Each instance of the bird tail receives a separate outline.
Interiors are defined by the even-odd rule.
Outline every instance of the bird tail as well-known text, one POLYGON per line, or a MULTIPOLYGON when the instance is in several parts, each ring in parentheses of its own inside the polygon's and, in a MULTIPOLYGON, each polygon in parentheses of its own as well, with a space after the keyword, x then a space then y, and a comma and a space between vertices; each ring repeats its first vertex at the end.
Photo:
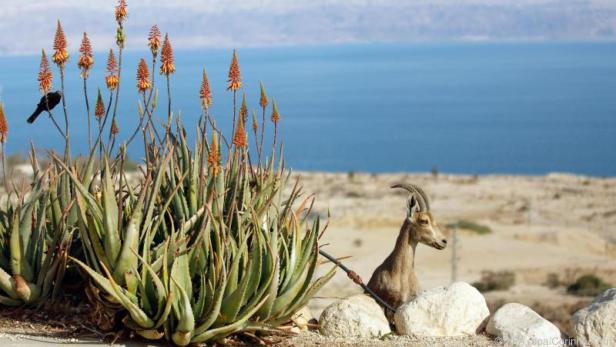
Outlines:
POLYGON ((37 108, 31 116, 27 119, 27 123, 32 124, 40 114, 42 111, 42 109, 38 108, 37 108))

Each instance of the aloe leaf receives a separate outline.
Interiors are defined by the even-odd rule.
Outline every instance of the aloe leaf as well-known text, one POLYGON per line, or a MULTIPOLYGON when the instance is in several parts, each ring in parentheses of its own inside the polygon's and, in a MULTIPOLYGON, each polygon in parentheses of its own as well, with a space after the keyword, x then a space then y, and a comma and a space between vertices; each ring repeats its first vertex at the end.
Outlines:
POLYGON ((286 317, 283 315, 281 323, 283 323, 288 320, 291 315, 295 313, 298 309, 306 305, 309 299, 312 298, 335 274, 337 269, 334 265, 330 271, 323 276, 317 279, 308 289, 304 294, 302 299, 289 309, 285 313, 286 317))
MULTIPOLYGON (((41 272, 43 279, 37 285, 42 286, 42 290, 41 297, 47 297, 52 289, 53 285, 52 281, 54 281, 56 277, 56 273, 61 263, 64 265, 59 257, 56 257, 53 262, 49 268, 46 272, 41 272)), ((56 287, 59 287, 59 283, 56 283, 56 287)), ((48 258, 51 259, 51 257, 48 258)))
POLYGON ((306 277, 299 277, 292 287, 290 287, 288 296, 286 296, 287 292, 281 295, 281 299, 286 300, 290 300, 281 311, 285 312, 290 310, 288 309, 293 306, 301 299, 308 289, 310 285, 310 282, 313 277, 316 270, 318 257, 317 246, 316 243, 314 247, 315 252, 311 256, 310 263, 306 271, 306 277), (299 289, 296 287, 299 286, 299 289))
POLYGON ((287 290, 280 294, 277 299, 276 299, 272 308, 272 315, 277 315, 281 311, 287 306, 291 304, 292 300, 299 292, 304 283, 307 279, 308 269, 304 269, 300 278, 295 282, 290 284, 287 290))
POLYGON ((109 282, 113 290, 114 290, 122 305, 129 313, 132 319, 142 328, 149 329, 153 327, 154 323, 150 317, 144 312, 139 308, 139 306, 132 302, 127 296, 122 293, 121 288, 117 285, 113 279, 110 274, 108 276, 109 282))
MULTIPOLYGON (((237 286, 240 268, 240 263, 242 256, 246 251, 248 238, 245 238, 237 250, 232 250, 232 254, 235 254, 229 273, 229 278, 227 282, 227 286, 225 290, 225 297, 231 295, 236 290, 237 286)), ((234 241, 235 240, 231 239, 231 247, 235 248, 234 241)))
MULTIPOLYGON (((297 281, 301 273, 300 269, 304 269, 309 261, 313 258, 317 257, 315 245, 316 245, 318 229, 314 229, 307 234, 302 242, 301 251, 293 276, 291 278, 290 283, 297 281)), ((313 227, 317 227, 316 223, 313 227)), ((309 278, 313 278, 310 275, 309 278)))
POLYGON ((1 295, 0 296, 0 305, 12 307, 16 307, 22 305, 23 303, 22 301, 8 297, 1 295))
POLYGON ((124 238, 121 250, 113 274, 114 278, 122 280, 125 273, 135 271, 137 270, 137 257, 136 252, 138 252, 139 234, 143 213, 142 215, 142 207, 144 195, 142 195, 136 206, 130 219, 124 238))
MULTIPOLYGON (((157 173, 151 188, 147 187, 148 197, 149 197, 146 201, 146 211, 144 219, 145 223, 143 224, 147 225, 151 223, 154 209, 158 202, 157 200, 164 175, 165 174, 164 169, 167 165, 171 159, 173 153, 171 150, 157 168, 157 173)), ((140 194, 145 194, 146 187, 144 187, 144 191, 140 194)))
MULTIPOLYGON (((178 283, 176 285, 186 292, 187 296, 192 297, 192 286, 190 272, 189 274, 188 256, 186 253, 175 258, 171 271, 171 278, 174 283, 178 283)), ((182 251, 185 251, 184 247, 182 247, 182 251)), ((177 298, 182 300, 184 298, 177 298)))
POLYGON ((265 296, 251 311, 245 313, 244 316, 238 318, 234 323, 224 326, 206 331, 200 334, 195 333, 194 337, 192 338, 191 343, 198 343, 207 341, 213 339, 217 337, 223 337, 238 331, 245 327, 248 320, 263 304, 267 299, 265 296))
POLYGON ((123 303, 123 299, 120 298, 120 294, 124 296, 131 302, 135 303, 139 300, 135 296, 126 291, 121 289, 117 291, 113 288, 112 283, 110 279, 100 274, 94 270, 84 263, 77 259, 72 258, 70 259, 83 269, 97 284, 100 288, 104 290, 107 294, 111 296, 118 302, 123 303))
POLYGON ((201 319, 198 326, 194 329, 194 336, 201 334, 208 330, 216 320, 218 318, 222 304, 224 293, 224 289, 226 286, 226 280, 227 276, 223 263, 221 271, 219 284, 214 292, 215 294, 211 308, 207 314, 203 317, 201 319))
POLYGON ((36 224, 33 231, 32 238, 32 245, 28 250, 27 258, 30 259, 34 268, 33 270, 35 274, 39 274, 36 284, 41 285, 38 281, 42 272, 45 271, 45 262, 51 257, 48 255, 44 255, 45 249, 46 219, 45 215, 47 211, 47 204, 49 200, 49 193, 47 192, 40 200, 36 217, 36 224))
POLYGON ((201 317, 205 308, 207 301, 208 291, 208 287, 206 276, 203 274, 199 274, 199 290, 197 294, 197 300, 193 306, 193 310, 195 317, 201 317))
POLYGON ((273 230, 270 241, 266 243, 270 256, 267 261, 268 269, 273 267, 271 276, 272 276, 267 289, 268 298, 256 315, 263 320, 268 319, 277 296, 279 281, 279 276, 278 243, 278 232, 273 230))
POLYGON ((17 300, 18 298, 16 291, 15 282, 14 280, 4 269, 0 268, 0 289, 5 293, 12 299, 13 299, 17 300))
POLYGON ((89 212, 93 214, 96 219, 101 220, 103 213, 95 198, 91 194, 88 189, 81 183, 79 179, 68 167, 68 166, 55 156, 53 156, 57 164, 62 167, 69 176, 75 187, 88 203, 89 212))
POLYGON ((159 313, 158 318, 154 326, 154 328, 158 329, 160 327, 168 320, 169 315, 171 312, 174 300, 174 294, 170 292, 168 296, 167 296, 164 308, 160 314, 159 313))
POLYGON ((178 321, 174 334, 172 336, 174 342, 179 345, 183 346, 189 343, 195 328, 195 322, 190 300, 184 288, 179 283, 172 279, 175 286, 179 292, 180 301, 179 302, 177 315, 178 321))
POLYGON ((113 263, 117 260, 120 250, 120 236, 118 232, 118 206, 116 202, 115 189, 114 184, 111 178, 112 173, 109 167, 107 156, 104 156, 104 172, 101 183, 102 203, 102 209, 104 212, 103 219, 104 235, 104 249, 108 259, 113 263))
POLYGON ((229 322, 234 320, 239 312, 241 307, 244 305, 247 300, 247 293, 253 293, 256 286, 258 278, 255 277, 261 275, 259 270, 261 265, 257 246, 253 244, 252 248, 251 257, 246 271, 245 271, 241 281, 236 290, 224 299, 221 311, 221 317, 220 322, 229 322))
POLYGON ((13 275, 22 275, 24 266, 26 260, 22 258, 23 252, 20 235, 18 213, 13 215, 11 224, 10 243, 10 247, 11 269, 13 275))

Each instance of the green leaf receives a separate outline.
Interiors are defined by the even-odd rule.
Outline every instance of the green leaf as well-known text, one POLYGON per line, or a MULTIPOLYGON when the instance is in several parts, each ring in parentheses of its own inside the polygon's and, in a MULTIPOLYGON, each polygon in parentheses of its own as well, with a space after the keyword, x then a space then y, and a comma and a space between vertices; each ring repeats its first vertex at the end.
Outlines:
POLYGON ((113 263, 117 260, 120 250, 120 235, 118 231, 118 205, 116 201, 115 188, 114 184, 111 178, 112 173, 109 167, 107 156, 105 154, 104 159, 104 172, 102 176, 101 188, 102 192, 102 210, 104 211, 103 218, 103 227, 104 249, 108 259, 113 263))

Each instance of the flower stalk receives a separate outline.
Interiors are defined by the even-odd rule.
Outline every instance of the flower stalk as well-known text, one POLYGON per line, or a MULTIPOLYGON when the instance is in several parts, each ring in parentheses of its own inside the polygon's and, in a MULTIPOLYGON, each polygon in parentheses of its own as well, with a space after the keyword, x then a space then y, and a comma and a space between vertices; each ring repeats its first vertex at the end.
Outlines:
POLYGON ((273 153, 275 153, 276 143, 277 145, 278 128, 278 124, 280 120, 280 115, 279 113, 277 104, 275 100, 273 100, 273 104, 272 111, 271 120, 274 125, 274 134, 273 145, 272 150, 273 148, 273 153))
MULTIPOLYGON (((154 135, 160 144, 162 143, 162 139, 158 132, 158 131, 153 122, 153 114, 156 107, 158 94, 154 94, 155 84, 155 75, 157 60, 161 46, 161 34, 157 25, 153 25, 150 31, 148 39, 148 45, 152 54, 152 73, 151 80, 152 88, 151 88, 146 102, 144 102, 145 111, 147 115, 147 120, 146 127, 148 130, 151 142, 154 142, 154 135)), ((144 143, 147 144, 147 140, 144 136, 144 143)), ((144 135, 145 137, 145 130, 144 135)))
POLYGON ((166 137, 168 140, 172 119, 172 114, 171 110, 172 100, 171 94, 170 75, 176 72, 174 61, 173 52, 171 44, 167 33, 165 36, 162 47, 161 52, 161 61, 160 74, 165 75, 166 79, 167 94, 168 104, 167 115, 168 119, 167 122, 166 137))
POLYGON ((260 80, 259 84, 260 88, 260 99, 259 104, 262 110, 261 133, 260 139, 260 143, 258 147, 258 157, 260 163, 261 161, 262 155, 264 142, 266 122, 265 118, 266 116, 266 109, 268 105, 268 98, 264 87, 262 82, 260 80))
MULTIPOLYGON (((127 5, 125 0, 119 0, 118 4, 115 9, 115 17, 118 24, 116 32, 116 44, 118 47, 119 52, 118 54, 117 79, 117 83, 115 87, 115 100, 113 108, 112 119, 112 124, 116 121, 118 105, 119 101, 123 56, 123 52, 126 38, 124 32, 123 24, 126 19, 128 15, 127 5)), ((109 147, 109 152, 111 153, 113 146, 114 142, 113 141, 109 147)), ((111 139, 113 135, 110 127, 109 139, 111 139)))
POLYGON ((87 90, 87 82, 89 74, 91 68, 94 63, 92 48, 88 36, 84 31, 82 41, 80 49, 80 57, 78 62, 78 66, 81 71, 81 76, 83 80, 83 85, 87 117, 88 135, 88 146, 90 152, 92 149, 91 122, 91 116, 88 93, 87 90))
POLYGON ((69 55, 67 49, 67 41, 60 21, 58 19, 54 42, 54 53, 52 59, 58 67, 60 73, 60 77, 62 97, 61 100, 63 109, 65 125, 64 129, 65 145, 65 159, 70 161, 70 129, 68 113, 66 103, 65 82, 65 78, 64 74, 65 70, 65 65, 69 58, 69 55))
MULTIPOLYGON (((103 132, 103 119, 105 116, 106 111, 105 106, 100 88, 98 90, 96 103, 95 110, 95 117, 98 123, 98 137, 97 142, 100 141, 100 137, 103 132)), ((99 147, 99 158, 101 158, 103 149, 101 143, 99 147)))
POLYGON ((6 168, 6 160, 5 145, 7 140, 8 132, 8 124, 4 110, 4 106, 2 102, 0 102, 0 154, 2 161, 2 167, 3 181, 5 188, 5 193, 8 194, 9 190, 8 178, 6 168))
POLYGON ((39 74, 38 75, 39 89, 44 97, 45 97, 46 109, 47 114, 58 131, 63 138, 66 138, 66 136, 58 123, 49 109, 48 102, 47 93, 52 89, 53 76, 45 50, 42 50, 41 58, 39 74))
POLYGON ((241 74, 236 50, 234 49, 232 59, 229 70, 228 77, 228 83, 227 90, 231 90, 233 93, 233 113, 232 132, 235 133, 236 119, 236 93, 242 86, 241 74))

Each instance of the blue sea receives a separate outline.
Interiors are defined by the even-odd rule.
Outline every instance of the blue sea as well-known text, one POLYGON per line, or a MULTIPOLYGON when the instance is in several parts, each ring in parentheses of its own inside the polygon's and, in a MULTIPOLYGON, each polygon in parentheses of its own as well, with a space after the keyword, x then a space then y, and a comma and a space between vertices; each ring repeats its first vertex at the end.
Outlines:
MULTIPOLYGON (((358 171, 374 172, 429 171, 434 167, 443 172, 480 174, 495 173, 540 174, 557 171, 602 176, 616 176, 616 43, 497 43, 425 44, 398 45, 344 45, 240 49, 238 54, 250 109, 258 109, 258 81, 262 80, 270 97, 276 97, 282 117, 280 128, 284 142, 287 166, 296 170, 358 171)), ((26 153, 31 140, 40 149, 51 147, 61 149, 62 141, 45 115, 30 126, 25 121, 40 97, 37 87, 38 56, 0 57, 0 96, 9 119, 10 132, 7 148, 10 153, 26 153)), ((207 68, 214 94, 213 114, 221 128, 230 131, 232 96, 225 89, 231 49, 176 50, 177 73, 172 77, 173 110, 180 113, 191 134, 200 112, 199 89, 202 68, 207 68)), ((68 65, 66 93, 72 127, 73 148, 82 152, 87 149, 86 124, 82 86, 74 52, 68 65)), ((149 52, 128 51, 125 55, 119 116, 121 135, 127 136, 137 125, 135 71, 140 56, 149 59, 149 52)), ((89 79, 90 103, 94 103, 97 87, 102 87, 107 101, 103 78, 106 54, 98 54, 94 71, 89 79)), ((166 106, 166 92, 162 87, 159 100, 160 119, 166 106)), ((128 151, 136 160, 142 156, 137 141, 128 151)), ((60 107, 54 111, 61 120, 60 107)), ((60 87, 57 75, 53 85, 60 87)))

